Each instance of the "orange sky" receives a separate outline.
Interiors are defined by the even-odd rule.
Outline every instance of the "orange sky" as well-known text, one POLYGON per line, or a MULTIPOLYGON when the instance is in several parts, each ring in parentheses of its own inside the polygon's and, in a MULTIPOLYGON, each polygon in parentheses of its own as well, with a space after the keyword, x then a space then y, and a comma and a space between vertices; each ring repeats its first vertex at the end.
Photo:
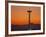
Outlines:
POLYGON ((29 10, 29 7, 31 11, 32 9, 32 12, 30 14, 31 18, 30 16, 30 22, 36 24, 40 24, 40 18, 41 20, 40 15, 40 7, 32 7, 20 6, 11 6, 11 23, 15 25, 16 24, 20 25, 27 24, 28 24, 29 18, 28 19, 29 16, 27 10, 29 10))

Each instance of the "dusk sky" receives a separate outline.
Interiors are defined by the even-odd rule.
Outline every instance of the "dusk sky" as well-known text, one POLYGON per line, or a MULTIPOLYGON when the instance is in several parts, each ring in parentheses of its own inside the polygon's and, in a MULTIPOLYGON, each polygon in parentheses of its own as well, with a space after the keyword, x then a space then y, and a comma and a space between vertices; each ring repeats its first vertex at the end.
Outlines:
POLYGON ((40 7, 36 7, 30 6, 32 7, 26 6, 11 6, 11 23, 15 25, 17 24, 18 25, 28 24, 29 18, 28 19, 29 15, 27 11, 28 9, 29 11, 29 7, 31 11, 32 9, 32 12, 30 14, 30 23, 39 24, 40 24, 41 19, 40 16, 41 18, 40 11, 41 10, 40 7))

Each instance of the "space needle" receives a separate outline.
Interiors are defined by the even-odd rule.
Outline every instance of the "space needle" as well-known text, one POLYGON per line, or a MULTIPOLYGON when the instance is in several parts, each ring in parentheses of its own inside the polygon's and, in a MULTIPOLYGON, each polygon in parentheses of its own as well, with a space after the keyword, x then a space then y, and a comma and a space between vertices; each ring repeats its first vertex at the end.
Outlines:
POLYGON ((29 25, 28 25, 30 29, 30 15, 32 11, 31 11, 29 7, 29 10, 27 10, 29 17, 29 25))

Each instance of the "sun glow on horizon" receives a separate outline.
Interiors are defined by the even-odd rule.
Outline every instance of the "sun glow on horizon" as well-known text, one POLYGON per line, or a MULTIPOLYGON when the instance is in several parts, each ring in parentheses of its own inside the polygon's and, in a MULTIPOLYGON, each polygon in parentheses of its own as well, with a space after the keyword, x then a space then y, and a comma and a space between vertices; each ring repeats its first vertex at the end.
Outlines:
MULTIPOLYGON (((28 7, 27 7, 23 6, 25 7, 21 6, 11 6, 12 10, 11 8, 11 23, 15 25, 15 24, 20 25, 24 25, 25 23, 25 25, 29 23, 29 13, 28 15, 27 10, 30 8, 28 7)), ((39 24, 40 24, 40 19, 41 21, 40 14, 40 7, 29 7, 32 9, 29 9, 33 11, 30 13, 30 23, 39 24)))

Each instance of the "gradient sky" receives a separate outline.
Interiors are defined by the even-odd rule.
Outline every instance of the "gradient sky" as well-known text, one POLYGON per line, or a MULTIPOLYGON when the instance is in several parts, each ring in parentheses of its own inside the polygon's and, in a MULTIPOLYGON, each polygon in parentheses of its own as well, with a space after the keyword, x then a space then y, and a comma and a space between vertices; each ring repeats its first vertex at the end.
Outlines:
POLYGON ((36 7, 30 6, 32 7, 22 6, 11 6, 11 23, 15 25, 17 24, 18 25, 28 24, 29 18, 28 19, 29 15, 27 11, 28 9, 29 11, 29 7, 31 11, 32 9, 32 12, 30 14, 30 22, 36 24, 40 24, 40 18, 41 20, 40 16, 41 18, 40 13, 40 9, 41 11, 40 7, 36 7))

